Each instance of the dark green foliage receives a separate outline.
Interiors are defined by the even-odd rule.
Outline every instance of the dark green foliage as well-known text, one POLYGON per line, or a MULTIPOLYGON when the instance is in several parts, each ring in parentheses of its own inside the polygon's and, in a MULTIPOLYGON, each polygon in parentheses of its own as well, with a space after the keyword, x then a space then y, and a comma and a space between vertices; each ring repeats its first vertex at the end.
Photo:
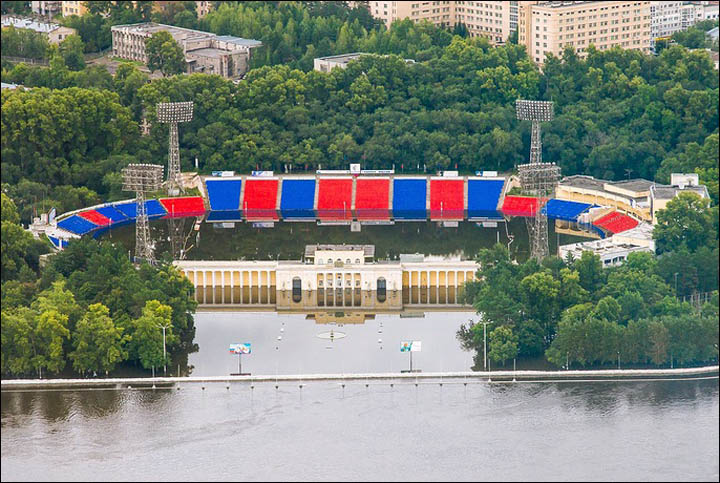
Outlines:
POLYGON ((182 48, 167 31, 160 31, 145 40, 145 48, 148 59, 147 66, 153 72, 157 70, 161 71, 164 76, 168 76, 178 74, 185 72, 185 56, 182 48))
MULTIPOLYGON (((491 325, 487 332, 497 327, 506 327, 511 331, 503 333, 502 343, 498 343, 497 353, 511 353, 510 339, 517 344, 517 352, 521 357, 536 356, 544 351, 549 361, 559 366, 568 361, 572 364, 589 365, 616 364, 619 351, 622 362, 634 364, 666 364, 673 357, 682 364, 707 362, 717 357, 717 309, 710 304, 700 311, 673 297, 674 270, 682 272, 678 287, 679 295, 717 291, 717 248, 702 247, 691 257, 687 251, 672 252, 658 258, 648 253, 634 253, 619 267, 603 268, 598 257, 586 251, 580 260, 564 262, 556 257, 549 257, 540 265, 532 259, 520 265, 511 261, 505 246, 497 245, 490 249, 481 250, 478 260, 481 266, 475 281, 466 284, 465 296, 491 325)), ((457 334, 464 348, 476 350, 481 359, 483 347, 483 327, 480 323, 463 327, 457 334)))
MULTIPOLYGON (((47 36, 29 29, 18 29, 11 26, 2 29, 1 38, 3 56, 24 57, 24 58, 41 59, 47 58, 49 46, 47 36)), ((4 7, 6 2, 2 2, 4 7)))

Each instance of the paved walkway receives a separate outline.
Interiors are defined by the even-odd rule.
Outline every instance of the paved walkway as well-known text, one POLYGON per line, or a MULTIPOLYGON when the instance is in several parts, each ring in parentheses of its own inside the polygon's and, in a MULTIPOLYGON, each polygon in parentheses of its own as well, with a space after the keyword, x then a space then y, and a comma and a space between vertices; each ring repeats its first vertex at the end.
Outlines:
POLYGON ((374 384, 381 382, 389 384, 398 383, 431 383, 526 382, 579 382, 621 380, 711 378, 718 378, 719 367, 715 365, 695 368, 665 369, 592 370, 572 371, 508 371, 472 372, 399 373, 341 374, 216 376, 206 377, 179 377, 84 379, 46 379, 2 380, 1 391, 47 389, 92 388, 125 388, 159 386, 164 387, 189 383, 198 384, 242 382, 247 383, 297 383, 323 381, 332 381, 342 385, 348 382, 374 384))

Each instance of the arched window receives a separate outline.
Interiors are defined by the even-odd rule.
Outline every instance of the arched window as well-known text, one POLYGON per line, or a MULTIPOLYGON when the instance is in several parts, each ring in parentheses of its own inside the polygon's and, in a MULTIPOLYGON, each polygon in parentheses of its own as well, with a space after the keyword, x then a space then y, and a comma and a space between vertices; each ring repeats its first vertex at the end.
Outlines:
POLYGON ((297 303, 301 301, 302 297, 301 281, 300 277, 294 277, 292 280, 292 298, 293 302, 297 303))
POLYGON ((386 282, 385 278, 381 277, 377 279, 377 300, 380 302, 384 302, 386 299, 387 291, 386 282))
POLYGON ((360 259, 355 259, 355 264, 360 264, 360 259))

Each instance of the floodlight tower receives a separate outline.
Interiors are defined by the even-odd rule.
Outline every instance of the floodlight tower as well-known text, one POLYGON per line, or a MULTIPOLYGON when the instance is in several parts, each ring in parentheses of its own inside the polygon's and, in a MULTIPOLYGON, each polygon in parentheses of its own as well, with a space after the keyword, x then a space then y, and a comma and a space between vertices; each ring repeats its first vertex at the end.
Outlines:
POLYGON ((168 162, 167 187, 169 195, 176 195, 184 191, 180 177, 180 162, 178 132, 178 123, 191 121, 193 116, 193 101, 186 102, 177 102, 161 103, 157 104, 157 122, 169 124, 169 147, 168 162))
POLYGON ((521 188, 525 193, 538 198, 537 211, 527 220, 530 239, 531 256, 540 261, 549 254, 548 231, 547 215, 541 210, 544 203, 553 193, 560 177, 560 168, 554 163, 542 163, 542 151, 540 122, 552 120, 554 116, 553 103, 549 101, 516 100, 516 115, 519 120, 528 120, 532 122, 531 135, 530 163, 518 166, 521 188))
POLYGON ((136 218, 136 235, 135 260, 145 260, 150 263, 154 263, 153 245, 150 236, 148 220, 145 203, 145 197, 146 193, 158 190, 162 187, 163 167, 160 165, 142 164, 130 164, 122 170, 123 178, 123 191, 136 191, 136 203, 137 207, 136 218))

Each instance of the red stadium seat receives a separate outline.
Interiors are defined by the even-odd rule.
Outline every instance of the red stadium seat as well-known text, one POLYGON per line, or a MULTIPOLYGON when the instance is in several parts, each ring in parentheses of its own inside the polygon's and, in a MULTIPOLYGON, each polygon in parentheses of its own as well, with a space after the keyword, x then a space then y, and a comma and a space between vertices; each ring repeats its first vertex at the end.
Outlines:
POLYGON ((389 207, 389 179, 385 178, 357 178, 356 183, 355 206, 356 216, 358 220, 387 220, 390 218, 389 207))

